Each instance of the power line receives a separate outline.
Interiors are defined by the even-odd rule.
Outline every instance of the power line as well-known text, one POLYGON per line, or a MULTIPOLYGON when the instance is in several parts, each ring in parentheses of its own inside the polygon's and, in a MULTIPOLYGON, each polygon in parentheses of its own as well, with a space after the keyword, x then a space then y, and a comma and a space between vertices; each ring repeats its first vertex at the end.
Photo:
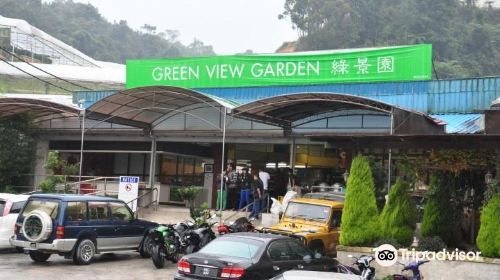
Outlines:
POLYGON ((5 59, 0 56, 0 60, 15 68, 24 73, 36 79, 53 86, 57 88, 61 89, 68 92, 72 92, 72 91, 44 80, 22 69, 21 68, 14 65, 5 59))
POLYGON ((32 64, 20 57, 14 53, 0 46, 0 49, 8 53, 25 63, 44 73, 45 73, 57 79, 61 80, 78 87, 88 90, 93 90, 93 89, 83 86, 65 79, 57 76, 51 73, 46 71, 39 67, 32 64))

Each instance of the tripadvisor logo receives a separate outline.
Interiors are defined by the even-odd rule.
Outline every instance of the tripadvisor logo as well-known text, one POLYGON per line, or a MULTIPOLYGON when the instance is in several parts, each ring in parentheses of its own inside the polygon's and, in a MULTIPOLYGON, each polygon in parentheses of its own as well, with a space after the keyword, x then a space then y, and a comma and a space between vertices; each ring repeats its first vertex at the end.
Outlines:
MULTIPOLYGON (((440 251, 436 252, 432 251, 417 251, 413 248, 413 250, 401 249, 399 258, 404 262, 411 262, 415 261, 417 262, 427 260, 431 261, 435 260, 444 261, 476 261, 480 259, 481 252, 468 252, 460 251, 457 249, 450 251, 444 249, 440 251)), ((393 246, 389 244, 384 244, 372 250, 375 252, 375 259, 379 265, 386 267, 394 264, 398 262, 398 250, 393 246)))

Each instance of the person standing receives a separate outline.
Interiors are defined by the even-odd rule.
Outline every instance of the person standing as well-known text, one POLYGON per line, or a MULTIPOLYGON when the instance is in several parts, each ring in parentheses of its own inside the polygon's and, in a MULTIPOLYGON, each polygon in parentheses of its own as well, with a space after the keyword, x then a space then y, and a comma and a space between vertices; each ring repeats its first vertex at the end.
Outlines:
POLYGON ((243 173, 241 177, 241 182, 242 186, 240 194, 239 207, 237 208, 241 209, 249 203, 251 202, 250 199, 252 184, 252 178, 248 171, 248 168, 243 168, 243 173))
POLYGON ((267 213, 267 208, 269 201, 269 188, 270 174, 264 170, 263 169, 259 169, 258 176, 261 181, 262 181, 263 187, 263 192, 261 209, 262 211, 266 211, 267 213))
POLYGON ((253 185, 253 194, 254 200, 251 214, 250 215, 250 220, 254 220, 259 218, 259 214, 261 210, 261 205, 263 193, 263 183, 261 179, 259 178, 258 174, 254 174, 253 177, 254 178, 253 185))
POLYGON ((237 205, 236 204, 238 199, 237 195, 237 191, 238 175, 234 169, 234 167, 232 163, 228 163, 224 178, 227 188, 227 199, 228 197, 227 205, 229 209, 236 209, 237 205))

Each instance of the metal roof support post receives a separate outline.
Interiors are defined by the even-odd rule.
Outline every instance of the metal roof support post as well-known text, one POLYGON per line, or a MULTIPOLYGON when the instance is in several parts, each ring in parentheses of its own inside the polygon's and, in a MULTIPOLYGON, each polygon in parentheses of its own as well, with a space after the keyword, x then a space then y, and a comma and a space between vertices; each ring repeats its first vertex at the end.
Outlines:
POLYGON ((220 197, 219 202, 220 200, 220 205, 218 205, 220 213, 219 214, 219 224, 222 224, 222 218, 223 200, 224 176, 224 166, 225 148, 226 128, 226 117, 228 112, 226 107, 223 107, 224 111, 222 127, 223 136, 222 137, 222 147, 221 162, 221 166, 220 187, 220 197))
MULTIPOLYGON (((388 186, 388 190, 387 192, 389 193, 391 185, 391 176, 392 158, 392 148, 389 148, 388 161, 388 180, 387 182, 388 186)), ((390 133, 391 137, 393 135, 394 121, 394 110, 392 107, 391 112, 391 118, 390 129, 390 133)), ((386 202, 387 204, 387 201, 386 202)))
POLYGON ((290 160, 289 167, 291 168, 292 172, 295 172, 295 168, 296 150, 296 141, 294 137, 292 137, 291 140, 292 140, 290 146, 290 160))
POLYGON ((83 106, 84 101, 82 100, 79 101, 80 105, 82 117, 81 139, 80 159, 79 168, 79 179, 78 194, 80 194, 81 182, 82 173, 83 157, 84 140, 85 124, 85 116, 86 110, 83 106))
POLYGON ((150 162, 149 175, 149 185, 152 190, 154 187, 155 179, 156 173, 155 175, 156 167, 156 159, 157 145, 157 141, 155 137, 151 134, 151 139, 152 137, 151 144, 150 162))

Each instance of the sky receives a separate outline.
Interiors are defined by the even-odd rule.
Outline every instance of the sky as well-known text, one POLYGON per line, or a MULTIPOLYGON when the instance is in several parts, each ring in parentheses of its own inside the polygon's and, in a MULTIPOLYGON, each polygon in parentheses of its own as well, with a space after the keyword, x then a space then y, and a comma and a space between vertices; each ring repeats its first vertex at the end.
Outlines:
POLYGON ((180 35, 179 40, 184 44, 190 44, 195 37, 207 45, 212 45, 216 54, 229 54, 242 53, 249 49, 256 53, 273 53, 283 42, 297 40, 297 35, 289 19, 279 20, 278 16, 283 10, 285 0, 74 0, 74 2, 89 3, 98 8, 99 12, 110 22, 126 20, 130 27, 137 30, 146 23, 157 27, 157 32, 163 31, 167 29, 179 31, 180 35))

